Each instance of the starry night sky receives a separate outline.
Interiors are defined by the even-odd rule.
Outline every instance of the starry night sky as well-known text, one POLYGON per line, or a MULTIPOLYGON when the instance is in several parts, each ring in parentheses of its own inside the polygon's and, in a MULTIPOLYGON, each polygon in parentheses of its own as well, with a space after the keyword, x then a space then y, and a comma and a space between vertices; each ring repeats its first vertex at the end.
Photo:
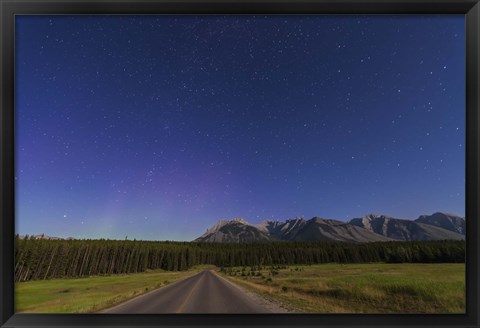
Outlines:
POLYGON ((21 234, 44 234, 61 237, 166 240, 193 240, 218 220, 242 217, 253 223, 268 219, 318 216, 346 220, 373 212, 411 220, 438 210, 464 216, 465 154, 464 15, 452 16, 62 16, 16 16, 16 202, 17 232, 21 234))

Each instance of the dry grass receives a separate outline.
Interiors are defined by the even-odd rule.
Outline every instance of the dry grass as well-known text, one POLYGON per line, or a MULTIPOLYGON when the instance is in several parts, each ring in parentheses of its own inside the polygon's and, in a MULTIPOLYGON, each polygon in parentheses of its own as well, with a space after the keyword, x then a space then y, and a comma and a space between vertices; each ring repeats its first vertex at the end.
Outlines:
POLYGON ((224 275, 232 281, 262 295, 267 298, 279 301, 295 312, 334 313, 465 313, 465 264, 382 264, 330 264, 306 266, 293 266, 283 269, 267 267, 261 269, 255 268, 253 276, 249 267, 242 273, 242 268, 234 268, 235 274, 231 273, 224 275))

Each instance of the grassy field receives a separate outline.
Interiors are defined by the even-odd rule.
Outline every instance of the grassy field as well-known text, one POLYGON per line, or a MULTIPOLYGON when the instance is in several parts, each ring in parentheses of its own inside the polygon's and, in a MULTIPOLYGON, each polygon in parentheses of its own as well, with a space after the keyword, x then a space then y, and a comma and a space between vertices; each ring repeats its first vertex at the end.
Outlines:
POLYGON ((233 282, 261 295, 268 299, 279 301, 293 312, 338 313, 465 313, 465 264, 374 264, 329 264, 306 266, 275 267, 253 268, 247 267, 227 268, 223 275, 233 282))
MULTIPOLYGON (((221 274, 231 281, 264 297, 281 303, 292 312, 337 313, 463 313, 465 308, 464 292, 465 286, 464 274, 465 264, 376 264, 329 264, 305 266, 281 266, 254 268, 246 267, 226 268, 221 274)), ((96 312, 191 275, 213 266, 198 266, 188 271, 176 272, 157 270, 144 273, 124 275, 100 276, 77 279, 59 279, 23 282, 16 284, 16 311, 32 313, 87 313, 96 312)))
POLYGON ((16 312, 41 313, 92 313, 112 306, 152 290, 171 283, 213 266, 198 266, 187 271, 177 272, 158 270, 143 273, 124 275, 98 276, 76 279, 56 279, 24 282, 16 284, 16 312))

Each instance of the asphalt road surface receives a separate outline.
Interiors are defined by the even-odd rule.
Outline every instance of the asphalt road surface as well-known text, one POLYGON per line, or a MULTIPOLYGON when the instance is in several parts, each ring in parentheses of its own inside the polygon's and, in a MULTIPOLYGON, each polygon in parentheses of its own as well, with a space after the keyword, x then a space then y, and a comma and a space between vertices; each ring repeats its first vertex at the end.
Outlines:
POLYGON ((158 289, 101 312, 106 313, 262 313, 271 312, 267 307, 235 285, 210 270, 206 270, 199 273, 167 286, 158 289))

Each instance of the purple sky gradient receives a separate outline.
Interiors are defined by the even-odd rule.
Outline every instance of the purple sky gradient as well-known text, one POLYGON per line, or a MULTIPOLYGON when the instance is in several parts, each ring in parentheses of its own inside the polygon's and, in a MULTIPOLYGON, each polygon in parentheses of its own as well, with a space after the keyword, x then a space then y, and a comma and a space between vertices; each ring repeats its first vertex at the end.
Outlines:
POLYGON ((16 202, 17 232, 21 234, 44 233, 59 237, 166 240, 193 240, 220 219, 242 217, 254 224, 268 218, 282 220, 303 215, 307 219, 316 216, 346 220, 375 212, 409 220, 438 210, 464 216, 465 116, 464 16, 206 16, 16 16, 16 202))

